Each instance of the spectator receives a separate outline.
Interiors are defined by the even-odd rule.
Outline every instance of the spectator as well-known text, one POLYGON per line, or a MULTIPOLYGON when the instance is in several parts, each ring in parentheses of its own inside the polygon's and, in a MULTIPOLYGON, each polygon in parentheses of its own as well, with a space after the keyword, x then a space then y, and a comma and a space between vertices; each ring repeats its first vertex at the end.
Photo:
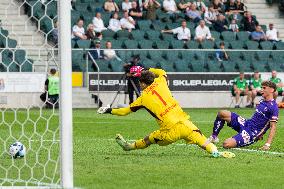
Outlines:
POLYGON ((115 51, 112 49, 112 43, 109 41, 107 41, 106 44, 106 48, 103 52, 105 61, 106 60, 110 60, 114 58, 118 58, 115 51))
POLYGON ((117 2, 115 2, 112 0, 106 0, 104 4, 104 10, 107 12, 119 12, 119 9, 116 3, 117 2))
POLYGON ((177 34, 178 41, 179 40, 188 41, 192 38, 191 37, 190 29, 186 27, 187 24, 185 20, 184 19, 181 23, 181 26, 177 28, 169 30, 163 30, 160 32, 165 33, 170 33, 177 34))
POLYGON ((211 24, 217 20, 217 16, 219 13, 218 11, 214 10, 213 5, 210 5, 204 15, 204 19, 206 23, 211 25, 211 24))
POLYGON ((221 2, 219 1, 221 0, 213 0, 213 3, 212 3, 214 10, 220 12, 218 13, 223 13, 223 6, 221 2))
POLYGON ((124 29, 127 29, 130 33, 132 29, 135 29, 136 22, 134 20, 131 16, 129 16, 127 11, 124 11, 124 17, 121 19, 120 20, 121 27, 124 29))
POLYGON ((226 14, 231 14, 237 10, 237 6, 236 5, 235 0, 229 0, 225 6, 225 10, 226 14))
POLYGON ((243 27, 245 32, 246 31, 251 32, 255 31, 257 25, 259 25, 258 21, 253 17, 252 18, 251 12, 247 11, 244 15, 244 19, 242 21, 243 27))
POLYGON ((111 20, 110 18, 108 29, 112 30, 112 31, 116 32, 120 30, 122 30, 121 24, 118 18, 118 13, 116 12, 114 13, 113 14, 111 20))
POLYGON ((55 43, 53 44, 58 44, 58 22, 57 20, 54 24, 54 27, 51 33, 52 40, 51 38, 51 40, 55 43))
MULTIPOLYGON (((272 70, 271 75, 270 81, 271 81, 276 84, 277 88, 277 89, 274 94, 274 99, 278 98, 276 97, 279 96, 284 96, 284 94, 283 89, 284 85, 281 79, 277 77, 277 72, 276 70, 272 70)), ((282 103, 284 99, 282 97, 282 103)))
POLYGON ((101 48, 101 44, 99 40, 98 39, 95 43, 95 48, 89 51, 93 59, 103 59, 104 57, 104 53, 102 49, 101 48))
POLYGON ((146 0, 144 6, 144 7, 146 10, 146 19, 152 20, 156 20, 157 16, 156 15, 156 10, 162 5, 156 0, 146 0))
POLYGON ((208 9, 204 3, 204 2, 201 1, 203 0, 197 0, 193 2, 194 5, 195 3, 196 7, 197 10, 203 12, 201 13, 205 13, 207 10, 208 9))
POLYGON ((228 29, 228 23, 224 15, 220 14, 217 16, 217 21, 213 23, 213 26, 216 31, 220 32, 227 31, 228 29))
MULTIPOLYGON (((248 85, 247 81, 244 77, 244 73, 242 72, 241 71, 239 77, 235 78, 233 84, 233 90, 232 92, 234 97, 235 95, 235 99, 236 105, 235 103, 235 108, 240 108, 240 96, 243 95, 247 95, 248 93, 248 85)), ((247 102, 249 102, 249 97, 247 97, 247 102)))
POLYGON ((190 19, 191 20, 195 23, 197 23, 202 19, 201 14, 201 12, 196 9, 196 5, 194 4, 192 4, 191 7, 186 9, 186 13, 185 13, 190 19))
POLYGON ((229 16, 229 20, 231 20, 235 19, 236 21, 241 20, 242 17, 241 16, 238 12, 234 11, 235 12, 231 12, 233 13, 229 16))
POLYGON ((163 8, 167 13, 171 14, 178 13, 180 12, 177 7, 176 2, 173 0, 163 0, 163 8))
POLYGON ((239 28, 238 24, 237 24, 235 19, 234 18, 231 22, 231 24, 229 26, 229 30, 233 31, 234 32, 239 32, 239 28))
POLYGON ((73 26, 72 31, 72 39, 75 40, 83 40, 87 39, 86 35, 85 34, 85 30, 83 26, 84 25, 84 21, 82 19, 78 19, 77 24, 73 26))
POLYGON ((94 30, 94 25, 93 24, 89 24, 87 28, 86 34, 87 38, 87 39, 91 40, 95 40, 97 38, 96 35, 95 31, 94 30))
POLYGON ((267 40, 266 36, 260 25, 256 26, 256 27, 255 31, 252 32, 250 36, 252 40, 257 41, 263 41, 267 40))
POLYGON ((236 0, 236 10, 237 8, 236 12, 240 13, 244 13, 245 9, 245 7, 244 3, 241 2, 241 0, 236 0))
POLYGON ((279 38, 279 32, 278 32, 276 28, 275 30, 273 23, 270 23, 269 26, 268 31, 267 29, 266 34, 267 40, 275 42, 279 41, 278 36, 279 38))
POLYGON ((142 19, 143 15, 142 11, 141 11, 140 7, 137 6, 137 2, 135 1, 132 2, 132 7, 133 8, 129 9, 129 16, 131 16, 135 21, 140 20, 142 19))
POLYGON ((204 20, 200 20, 199 24, 200 25, 196 27, 195 32, 195 40, 196 40, 201 43, 203 41, 207 39, 209 40, 213 40, 215 39, 211 37, 211 33, 209 29, 205 24, 205 21, 204 20))
POLYGON ((246 107, 248 107, 253 108, 254 106, 254 101, 256 96, 261 96, 261 87, 262 79, 261 79, 258 71, 255 71, 253 77, 250 82, 250 85, 248 95, 249 96, 251 97, 251 105, 246 107))
POLYGON ((122 3, 122 9, 123 11, 127 11, 132 8, 132 6, 131 2, 128 1, 130 0, 124 0, 122 3))
POLYGON ((93 23, 95 32, 101 32, 105 30, 107 30, 107 29, 104 25, 104 23, 101 17, 101 13, 99 12, 97 12, 95 17, 93 19, 93 23))
POLYGON ((50 74, 48 78, 46 79, 45 84, 45 91, 44 93, 40 95, 40 99, 44 102, 47 108, 54 108, 52 107, 58 108, 59 106, 58 99, 59 101, 59 78, 56 73, 57 72, 55 68, 51 68, 53 69, 50 69, 50 74))
POLYGON ((224 42, 220 42, 220 50, 219 48, 216 52, 216 57, 218 61, 227 61, 229 58, 225 50, 225 46, 224 42))
POLYGON ((184 0, 180 0, 178 4, 178 8, 182 10, 184 10, 188 8, 190 8, 190 7, 192 3, 190 1, 184 0))

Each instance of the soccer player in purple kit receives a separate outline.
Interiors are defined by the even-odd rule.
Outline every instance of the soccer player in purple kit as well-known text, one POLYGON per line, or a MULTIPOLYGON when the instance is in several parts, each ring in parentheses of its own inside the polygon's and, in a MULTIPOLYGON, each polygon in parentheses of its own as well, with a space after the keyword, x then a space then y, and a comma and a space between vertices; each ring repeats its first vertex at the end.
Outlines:
POLYGON ((226 139, 223 143, 223 148, 231 148, 247 146, 252 144, 256 142, 261 139, 268 129, 270 128, 270 132, 265 145, 260 149, 265 150, 269 150, 274 137, 276 132, 276 124, 278 120, 278 114, 279 112, 277 104, 273 97, 273 95, 277 88, 276 84, 270 81, 265 81, 260 85, 262 86, 261 93, 263 98, 256 107, 256 109, 253 115, 250 119, 245 119, 233 112, 227 110, 223 110, 219 111, 215 121, 214 122, 213 132, 207 142, 217 143, 219 141, 218 136, 219 132, 223 127, 226 121, 228 126, 238 132, 238 134, 230 138, 226 139))

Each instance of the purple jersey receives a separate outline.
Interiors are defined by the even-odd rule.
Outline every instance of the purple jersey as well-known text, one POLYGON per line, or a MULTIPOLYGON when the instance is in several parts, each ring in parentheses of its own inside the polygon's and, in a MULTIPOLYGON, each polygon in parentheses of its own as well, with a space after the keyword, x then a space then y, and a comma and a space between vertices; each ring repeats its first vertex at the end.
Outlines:
POLYGON ((258 134, 259 135, 263 135, 270 127, 270 122, 277 122, 278 120, 278 115, 279 111, 278 106, 275 100, 267 101, 261 100, 259 105, 257 105, 256 110, 252 117, 246 121, 248 126, 253 130, 256 130, 258 134))

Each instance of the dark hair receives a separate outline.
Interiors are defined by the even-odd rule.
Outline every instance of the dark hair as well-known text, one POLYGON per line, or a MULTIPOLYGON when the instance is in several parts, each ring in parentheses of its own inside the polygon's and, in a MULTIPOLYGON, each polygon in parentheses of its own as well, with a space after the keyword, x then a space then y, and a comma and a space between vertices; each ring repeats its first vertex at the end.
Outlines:
POLYGON ((146 85, 150 85, 154 82, 155 76, 155 74, 154 73, 149 71, 150 70, 145 70, 141 72, 141 75, 139 79, 141 83, 145 83, 146 85))
POLYGON ((220 45, 221 46, 225 46, 225 43, 224 42, 220 42, 219 46, 220 45))
POLYGON ((56 69, 55 68, 52 68, 51 67, 50 72, 52 75, 56 74, 56 69))
POLYGON ((274 89, 275 92, 277 88, 276 84, 271 81, 264 81, 260 84, 263 86, 266 86, 274 89))

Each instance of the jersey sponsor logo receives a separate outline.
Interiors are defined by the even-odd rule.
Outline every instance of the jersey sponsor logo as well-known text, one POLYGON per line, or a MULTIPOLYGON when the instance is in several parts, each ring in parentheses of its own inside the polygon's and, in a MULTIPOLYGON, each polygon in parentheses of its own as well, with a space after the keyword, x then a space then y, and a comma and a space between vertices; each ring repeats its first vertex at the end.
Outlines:
POLYGON ((158 85, 159 84, 155 82, 153 83, 145 89, 144 90, 143 92, 148 93, 154 90, 158 85))
POLYGON ((164 112, 160 113, 160 117, 163 117, 164 116, 178 105, 176 103, 167 108, 164 112))

